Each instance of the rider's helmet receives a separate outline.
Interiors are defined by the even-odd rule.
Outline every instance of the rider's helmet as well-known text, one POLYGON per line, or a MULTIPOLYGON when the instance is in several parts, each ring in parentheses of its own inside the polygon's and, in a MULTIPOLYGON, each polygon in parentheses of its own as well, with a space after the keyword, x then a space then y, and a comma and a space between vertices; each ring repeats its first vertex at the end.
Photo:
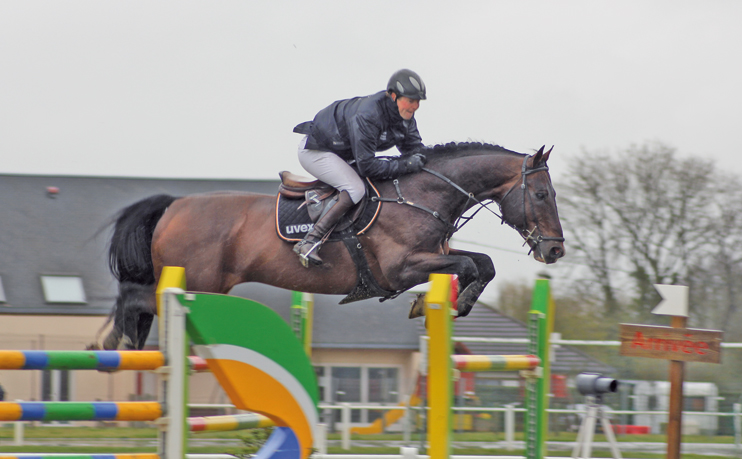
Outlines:
POLYGON ((407 97, 411 99, 422 100, 426 100, 426 88, 424 83, 418 74, 408 69, 401 69, 394 73, 388 82, 387 89, 388 92, 394 92, 399 96, 407 97))

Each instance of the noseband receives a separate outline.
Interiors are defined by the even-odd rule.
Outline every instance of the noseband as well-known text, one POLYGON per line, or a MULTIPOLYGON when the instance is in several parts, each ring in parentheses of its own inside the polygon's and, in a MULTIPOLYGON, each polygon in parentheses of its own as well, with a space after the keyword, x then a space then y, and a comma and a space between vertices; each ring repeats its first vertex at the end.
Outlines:
MULTIPOLYGON (((538 216, 534 214, 535 224, 533 230, 528 230, 526 208, 526 199, 530 200, 532 209, 533 207, 532 198, 527 191, 527 177, 531 174, 543 171, 548 171, 548 166, 545 164, 539 167, 530 169, 527 168, 528 155, 523 160, 521 171, 522 180, 520 186, 523 193, 522 201, 523 215, 523 223, 521 228, 505 220, 504 216, 500 216, 502 222, 507 224, 517 231, 524 239, 524 245, 532 241, 535 243, 530 247, 529 256, 538 247, 543 259, 543 254, 540 249, 540 242, 553 241, 564 242, 564 237, 544 237, 541 233, 538 222, 538 216)), ((504 194, 499 203, 501 211, 504 214, 502 210, 505 200, 518 185, 517 182, 504 194)))

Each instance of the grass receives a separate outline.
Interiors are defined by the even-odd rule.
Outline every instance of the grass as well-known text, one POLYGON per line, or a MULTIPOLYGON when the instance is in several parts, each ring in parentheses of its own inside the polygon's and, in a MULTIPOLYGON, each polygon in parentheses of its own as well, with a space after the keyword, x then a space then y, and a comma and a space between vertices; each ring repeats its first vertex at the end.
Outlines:
MULTIPOLYGON (((50 426, 26 424, 23 435, 28 439, 37 438, 72 438, 76 439, 97 438, 120 439, 157 438, 157 429, 152 427, 133 428, 129 427, 121 427, 113 423, 99 427, 69 426, 50 426)), ((453 441, 473 441, 484 442, 505 441, 504 433, 482 432, 465 432, 459 433, 453 432, 453 441)), ((685 435, 682 441, 686 443, 734 443, 734 438, 730 436, 685 435)), ((653 442, 664 443, 666 439, 665 435, 618 435, 618 442, 653 442)), ((392 433, 369 435, 352 435, 352 440, 379 441, 399 441, 404 440, 402 434, 392 433)), ((191 433, 191 438, 212 438, 239 439, 242 434, 239 430, 230 432, 207 432, 191 433)), ((548 441, 557 441, 574 442, 576 438, 576 433, 567 432, 549 433, 548 441)), ((14 432, 11 424, 0 424, 0 441, 13 439, 14 432)), ((341 440, 341 433, 328 433, 328 440, 341 440)), ((594 442, 602 442, 607 441, 603 434, 595 434, 594 442)), ((515 433, 515 440, 524 440, 522 433, 515 433)), ((413 441, 419 441, 419 435, 412 434, 413 441)))
MULTIPOLYGON (((120 427, 111 422, 111 425, 97 427, 45 426, 28 424, 24 431, 24 439, 59 439, 62 444, 64 439, 109 441, 126 440, 127 446, 104 445, 76 446, 42 445, 20 446, 11 446, 14 434, 12 424, 0 425, 0 453, 131 453, 154 452, 151 445, 137 445, 137 440, 150 443, 157 437, 157 429, 148 427, 140 428, 120 427)), ((328 454, 399 454, 399 448, 391 446, 375 446, 371 447, 353 447, 349 452, 338 447, 328 447, 328 454)), ((504 434, 488 432, 453 433, 453 442, 492 442, 504 440, 504 434)), ((508 450, 496 448, 471 447, 455 448, 452 454, 463 455, 523 455, 523 450, 508 450)), ((237 454, 243 452, 240 446, 222 445, 188 447, 190 453, 210 454, 215 453, 237 454)), ((239 441, 245 432, 203 432, 190 434, 191 439, 203 438, 233 440, 239 441)), ((722 443, 733 444, 733 437, 709 436, 683 436, 683 443, 722 443)), ((666 441, 664 435, 623 435, 618 437, 618 442, 651 442, 662 443, 666 441)), ((380 434, 378 435, 352 435, 353 440, 380 441, 402 441, 402 434, 380 434)), ((576 433, 552 433, 547 440, 551 441, 575 442, 576 433)), ((658 454, 631 452, 630 457, 640 459, 661 459, 665 454, 658 454)), ((684 454, 682 459, 720 459, 727 456, 714 456, 690 454, 684 454)), ((570 451, 549 451, 549 456, 571 457, 570 451)), ((593 457, 612 457, 609 451, 593 451, 593 457)), ((340 433, 330 433, 328 439, 338 441, 341 437, 340 433)), ((604 436, 599 434, 594 437, 595 442, 607 442, 604 436)), ((412 438, 412 444, 419 442, 419 436, 415 434, 412 438)), ((523 440, 522 434, 516 434, 516 440, 523 440)))

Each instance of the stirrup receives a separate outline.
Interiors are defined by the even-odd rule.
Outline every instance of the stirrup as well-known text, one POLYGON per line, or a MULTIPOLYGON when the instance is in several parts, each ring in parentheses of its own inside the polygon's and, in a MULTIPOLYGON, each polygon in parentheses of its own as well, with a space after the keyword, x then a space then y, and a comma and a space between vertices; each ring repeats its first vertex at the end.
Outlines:
POLYGON ((310 263, 314 265, 321 265, 323 262, 320 257, 312 252, 318 251, 322 245, 322 241, 313 241, 303 240, 294 245, 293 251, 299 256, 302 267, 309 268, 310 263), (302 247, 308 244, 312 244, 312 246, 306 253, 302 253, 302 247))

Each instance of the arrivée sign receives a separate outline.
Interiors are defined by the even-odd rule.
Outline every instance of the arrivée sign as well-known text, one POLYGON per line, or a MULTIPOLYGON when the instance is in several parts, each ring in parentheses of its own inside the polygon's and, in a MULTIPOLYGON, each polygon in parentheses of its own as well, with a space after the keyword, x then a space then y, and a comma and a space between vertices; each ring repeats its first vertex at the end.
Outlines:
POLYGON ((714 363, 721 363, 721 343, 724 335, 722 331, 630 324, 620 324, 620 354, 626 356, 655 358, 669 360, 714 363))

